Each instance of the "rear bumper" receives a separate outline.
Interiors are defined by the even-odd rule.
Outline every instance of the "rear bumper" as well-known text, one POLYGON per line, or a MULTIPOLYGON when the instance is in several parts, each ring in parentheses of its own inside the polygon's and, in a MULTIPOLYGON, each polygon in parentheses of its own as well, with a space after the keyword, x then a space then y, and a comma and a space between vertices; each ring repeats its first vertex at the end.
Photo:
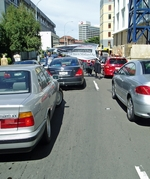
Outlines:
POLYGON ((84 83, 84 77, 74 77, 72 78, 59 78, 58 81, 61 87, 62 86, 68 86, 81 85, 84 83))
POLYGON ((23 133, 13 134, 5 135, 7 134, 1 135, 0 136, 0 154, 9 153, 16 153, 29 152, 34 148, 41 138, 45 128, 45 124, 41 125, 36 131, 29 133, 23 133))

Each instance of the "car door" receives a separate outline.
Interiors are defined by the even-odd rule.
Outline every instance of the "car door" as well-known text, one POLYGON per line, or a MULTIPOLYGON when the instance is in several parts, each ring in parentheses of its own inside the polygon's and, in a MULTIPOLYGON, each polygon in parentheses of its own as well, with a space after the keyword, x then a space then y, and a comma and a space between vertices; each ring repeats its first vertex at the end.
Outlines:
POLYGON ((126 75, 122 78, 122 88, 121 95, 122 99, 126 105, 127 101, 127 94, 130 93, 131 89, 132 89, 132 85, 134 85, 132 81, 133 76, 135 76, 136 71, 136 67, 134 63, 132 62, 130 63, 128 63, 125 67, 126 71, 126 75))
POLYGON ((54 111, 56 103, 57 91, 58 90, 57 87, 58 89, 57 82, 58 84, 57 80, 56 83, 54 80, 48 73, 45 69, 46 68, 42 67, 41 68, 45 76, 47 84, 48 91, 49 97, 50 101, 49 99, 49 104, 51 107, 52 111, 54 111))

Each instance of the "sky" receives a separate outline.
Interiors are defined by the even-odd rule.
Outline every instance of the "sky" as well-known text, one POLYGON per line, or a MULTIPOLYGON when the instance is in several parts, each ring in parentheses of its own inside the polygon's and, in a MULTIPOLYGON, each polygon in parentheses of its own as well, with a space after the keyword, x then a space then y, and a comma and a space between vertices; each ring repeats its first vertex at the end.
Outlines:
POLYGON ((78 34, 78 23, 82 21, 89 21, 91 24, 91 26, 99 26, 99 21, 100 23, 99 17, 100 9, 99 11, 100 4, 100 0, 31 0, 56 26, 55 30, 57 35, 60 37, 67 35, 72 37, 76 39, 79 39, 78 34))

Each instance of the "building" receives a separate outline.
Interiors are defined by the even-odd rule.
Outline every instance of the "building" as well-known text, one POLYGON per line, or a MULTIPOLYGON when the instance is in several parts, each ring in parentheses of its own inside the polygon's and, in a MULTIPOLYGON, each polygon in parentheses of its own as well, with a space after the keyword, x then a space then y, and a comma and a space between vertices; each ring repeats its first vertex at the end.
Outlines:
POLYGON ((103 48, 112 47, 113 45, 113 34, 114 26, 113 28, 114 24, 114 0, 100 0, 100 46, 103 48))
MULTIPOLYGON (((40 9, 30 0, 22 0, 22 1, 25 5, 27 8, 32 9, 35 13, 35 17, 39 22, 41 26, 41 31, 47 32, 51 32, 51 38, 48 40, 52 43, 50 43, 50 48, 51 48, 57 44, 59 44, 59 38, 56 34, 55 28, 56 26, 40 9)), ((0 19, 2 15, 2 13, 5 13, 7 8, 10 4, 12 4, 16 7, 19 6, 19 5, 21 1, 19 0, 0 0, 0 19)))
POLYGON ((116 0, 114 2, 114 30, 113 34, 114 42, 115 47, 116 46, 124 44, 127 44, 127 37, 128 21, 128 17, 129 9, 128 11, 129 5, 129 0, 124 1, 116 0))
POLYGON ((123 1, 119 0, 115 0, 114 3, 115 7, 114 12, 114 34, 113 32, 114 44, 115 46, 127 44, 127 43, 146 44, 150 39, 150 32, 149 28, 150 20, 149 16, 150 12, 150 1, 146 0, 142 0, 139 2, 138 0, 134 0, 130 2, 129 0, 123 1), (134 15, 135 12, 135 17, 134 15), (149 29, 149 33, 148 31, 149 29))
POLYGON ((100 32, 99 27, 91 26, 91 23, 88 21, 81 21, 81 23, 80 21, 78 25, 79 33, 79 40, 83 40, 82 41, 86 40, 95 36, 99 36, 99 30, 100 32))

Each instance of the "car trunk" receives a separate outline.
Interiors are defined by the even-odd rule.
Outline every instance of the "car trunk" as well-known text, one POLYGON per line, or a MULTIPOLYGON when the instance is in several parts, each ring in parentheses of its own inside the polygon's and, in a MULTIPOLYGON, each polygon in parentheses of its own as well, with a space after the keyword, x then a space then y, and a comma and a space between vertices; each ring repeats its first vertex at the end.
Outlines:
POLYGON ((1 95, 0 106, 0 134, 5 133, 10 133, 10 131, 12 132, 17 130, 17 125, 15 125, 11 128, 12 127, 8 128, 2 128, 2 123, 9 124, 14 123, 14 121, 17 121, 19 112, 20 112, 20 108, 23 104, 24 101, 28 98, 30 94, 29 93, 27 94, 18 94, 18 97, 14 96, 14 94, 10 95, 6 94, 8 95, 1 95))

